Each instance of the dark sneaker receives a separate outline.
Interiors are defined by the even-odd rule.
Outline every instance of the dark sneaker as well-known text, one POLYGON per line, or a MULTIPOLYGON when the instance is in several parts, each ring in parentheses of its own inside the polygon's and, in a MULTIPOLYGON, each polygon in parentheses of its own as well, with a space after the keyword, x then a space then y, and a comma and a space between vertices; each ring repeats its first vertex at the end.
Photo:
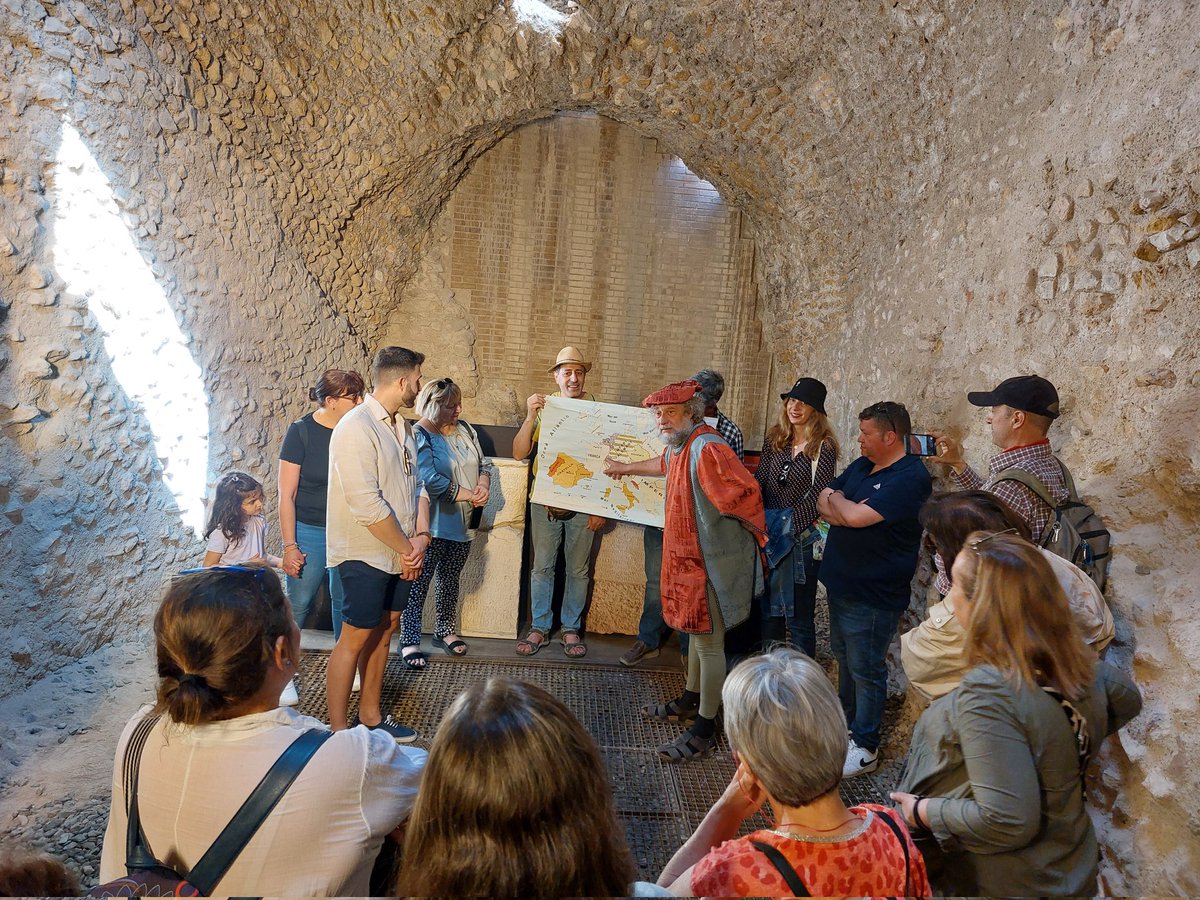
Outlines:
POLYGON ((650 648, 643 642, 638 640, 619 658, 622 665, 629 667, 635 666, 643 660, 657 658, 660 654, 659 648, 650 648))
POLYGON ((400 723, 392 715, 387 715, 381 722, 373 726, 367 725, 369 729, 383 731, 390 735, 397 743, 402 744, 412 743, 417 739, 418 735, 416 731, 400 723))

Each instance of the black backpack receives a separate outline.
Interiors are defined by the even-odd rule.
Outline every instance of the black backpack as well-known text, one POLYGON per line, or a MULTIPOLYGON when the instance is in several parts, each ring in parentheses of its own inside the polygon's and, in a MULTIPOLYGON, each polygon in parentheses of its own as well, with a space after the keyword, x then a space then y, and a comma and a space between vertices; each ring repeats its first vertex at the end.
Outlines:
POLYGON ((1040 541, 1041 546, 1074 564, 1088 575, 1102 592, 1106 584, 1110 555, 1111 534, 1093 508, 1079 498, 1072 475, 1063 463, 1056 459, 1061 469, 1069 497, 1060 505, 1055 503, 1044 484, 1034 475, 1026 470, 1013 467, 999 473, 990 481, 993 485, 1001 481, 1015 481, 1027 487, 1052 509, 1054 514, 1040 541))

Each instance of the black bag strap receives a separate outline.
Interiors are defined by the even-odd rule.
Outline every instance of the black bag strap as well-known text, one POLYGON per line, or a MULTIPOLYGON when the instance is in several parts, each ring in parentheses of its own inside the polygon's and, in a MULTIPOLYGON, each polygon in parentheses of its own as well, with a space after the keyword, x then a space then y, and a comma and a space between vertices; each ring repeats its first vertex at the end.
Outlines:
MULTIPOLYGON (((210 896, 214 888, 315 753, 333 733, 325 729, 308 729, 294 741, 275 762, 203 856, 186 876, 186 880, 206 896, 210 896)), ((126 748, 123 776, 128 814, 126 867, 129 872, 157 867, 162 864, 153 856, 141 826, 137 800, 137 789, 141 755, 148 736, 160 717, 147 717, 137 725, 126 748)))
POLYGON ((208 897, 224 875, 308 762, 324 742, 333 736, 333 732, 325 729, 309 729, 297 738, 284 752, 262 779, 209 849, 191 870, 186 879, 208 897))
POLYGON ((907 836, 907 829, 898 824, 889 813, 873 810, 891 830, 900 844, 903 853, 905 866, 905 896, 912 896, 910 880, 910 859, 907 836))
POLYGON ((752 845, 766 856, 786 882, 794 897, 802 898, 811 896, 803 881, 782 853, 775 847, 768 843, 756 840, 750 840, 752 845))
POLYGON ((159 720, 161 716, 148 716, 138 723, 131 735, 126 747, 123 768, 123 780, 127 817, 126 854, 126 871, 150 868, 158 865, 149 848, 141 828, 137 797, 138 779, 142 751, 150 733, 159 720))

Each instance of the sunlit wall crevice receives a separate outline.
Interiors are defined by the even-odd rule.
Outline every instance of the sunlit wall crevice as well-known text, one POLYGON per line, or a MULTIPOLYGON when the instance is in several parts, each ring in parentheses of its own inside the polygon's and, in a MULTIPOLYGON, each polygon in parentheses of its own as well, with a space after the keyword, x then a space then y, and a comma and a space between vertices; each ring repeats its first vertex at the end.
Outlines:
POLYGON ((204 523, 204 495, 208 457, 208 402, 200 367, 188 351, 187 341, 163 291, 140 252, 118 208, 109 182, 74 127, 65 122, 54 168, 54 236, 52 249, 55 267, 70 291, 84 298, 99 324, 114 374, 127 395, 141 406, 152 431, 156 454, 162 462, 165 482, 174 496, 184 524, 200 534, 204 523))

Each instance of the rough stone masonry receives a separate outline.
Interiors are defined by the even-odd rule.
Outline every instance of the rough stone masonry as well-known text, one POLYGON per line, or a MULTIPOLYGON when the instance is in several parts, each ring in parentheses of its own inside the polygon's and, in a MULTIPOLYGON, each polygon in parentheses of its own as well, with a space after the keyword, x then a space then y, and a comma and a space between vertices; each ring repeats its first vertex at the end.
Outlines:
MULTIPOLYGON (((564 110, 592 110, 655 139, 740 210, 755 241, 755 271, 765 338, 781 372, 823 376, 840 433, 850 435, 856 409, 885 396, 905 400, 922 428, 944 424, 964 437, 975 464, 988 457, 987 433, 964 393, 1023 370, 1051 377, 1066 400, 1054 444, 1115 533, 1110 600, 1119 624, 1116 659, 1131 666, 1146 695, 1146 712, 1107 749, 1091 796, 1106 853, 1105 888, 1114 893, 1200 893, 1200 777, 1193 758, 1200 741, 1199 682, 1200 390, 1200 103, 1196 5, 1185 0, 1072 0, 1051 4, 964 4, 911 0, 873 5, 772 0, 589 0, 573 3, 496 0, 261 0, 0 0, 0 622, 0 693, 14 694, 117 639, 144 634, 162 573, 195 559, 195 539, 183 525, 145 409, 118 379, 89 287, 64 277, 61 239, 64 135, 77 133, 103 175, 139 255, 198 365, 207 402, 208 480, 236 465, 269 482, 282 428, 305 409, 303 386, 327 365, 363 366, 420 261, 431 226, 471 164, 517 127, 564 110)), ((172 384, 153 383, 149 398, 171 400, 172 384)))

